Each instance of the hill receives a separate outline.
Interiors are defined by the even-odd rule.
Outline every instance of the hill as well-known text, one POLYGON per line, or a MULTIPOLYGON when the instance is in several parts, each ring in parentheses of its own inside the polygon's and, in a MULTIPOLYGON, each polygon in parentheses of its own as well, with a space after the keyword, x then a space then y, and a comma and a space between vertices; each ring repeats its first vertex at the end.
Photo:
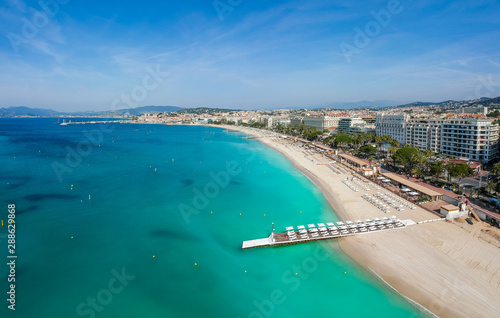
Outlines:
POLYGON ((60 112, 49 109, 31 108, 23 106, 16 107, 12 107, 0 108, 0 117, 32 116, 47 117, 72 116, 98 116, 107 117, 122 116, 128 113, 133 116, 137 116, 146 113, 175 112, 182 110, 184 108, 173 106, 144 106, 135 108, 114 110, 115 111, 97 111, 75 112, 60 112))

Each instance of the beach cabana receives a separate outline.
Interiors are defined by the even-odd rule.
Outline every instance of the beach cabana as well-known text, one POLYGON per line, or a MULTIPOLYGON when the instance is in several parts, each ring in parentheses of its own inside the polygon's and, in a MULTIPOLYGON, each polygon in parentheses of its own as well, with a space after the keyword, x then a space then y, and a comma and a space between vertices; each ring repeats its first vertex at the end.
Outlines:
POLYGON ((286 227, 286 230, 289 231, 293 231, 294 229, 294 227, 292 226, 286 227))
POLYGON ((296 227, 298 228, 297 229, 301 230, 305 229, 305 226, 304 225, 300 225, 296 227))
POLYGON ((311 229, 312 228, 316 228, 316 225, 314 224, 310 224, 306 225, 309 226, 307 227, 311 229))
POLYGON ((318 227, 325 227, 325 224, 323 223, 318 223, 318 225, 317 223, 318 227))

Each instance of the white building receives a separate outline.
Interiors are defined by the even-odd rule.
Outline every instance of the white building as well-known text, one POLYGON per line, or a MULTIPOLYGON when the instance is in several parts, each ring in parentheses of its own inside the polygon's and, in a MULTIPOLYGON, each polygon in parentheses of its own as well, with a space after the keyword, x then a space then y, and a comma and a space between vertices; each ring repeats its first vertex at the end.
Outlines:
POLYGON ((449 155, 455 158, 467 158, 470 160, 486 163, 498 157, 499 124, 492 124, 493 119, 473 117, 456 117, 454 118, 446 119, 442 125, 441 142, 441 153, 449 155))
POLYGON ((399 141, 400 145, 406 143, 406 133, 407 115, 377 115, 375 124, 376 128, 376 135, 381 136, 385 135, 389 135, 393 138, 399 141))
POLYGON ((330 114, 328 115, 310 115, 305 117, 303 121, 304 124, 309 127, 315 127, 319 130, 322 131, 326 129, 329 129, 333 127, 338 127, 339 121, 343 118, 349 117, 349 114, 330 114))
POLYGON ((357 131, 361 131, 362 129, 366 124, 366 122, 360 118, 342 118, 341 120, 340 118, 338 125, 337 132, 343 132, 349 135, 352 135, 354 130, 357 131), (352 128, 356 127, 356 129, 352 128))
POLYGON ((302 118, 291 118, 290 121, 290 126, 300 126, 304 123, 302 118))
POLYGON ((406 127, 406 143, 423 151, 430 148, 433 152, 440 152, 441 142, 441 126, 444 121, 444 119, 440 117, 432 117, 430 118, 411 118, 407 120, 406 127))
POLYGON ((459 114, 474 114, 487 115, 488 111, 488 107, 480 106, 472 106, 470 107, 460 107, 458 111, 459 114))

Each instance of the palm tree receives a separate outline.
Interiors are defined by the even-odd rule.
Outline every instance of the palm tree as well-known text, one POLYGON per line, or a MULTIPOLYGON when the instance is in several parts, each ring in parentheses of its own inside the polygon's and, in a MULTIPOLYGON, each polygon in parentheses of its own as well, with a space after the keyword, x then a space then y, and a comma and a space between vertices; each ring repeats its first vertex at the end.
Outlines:
POLYGON ((377 155, 379 154, 381 145, 383 140, 381 136, 375 136, 374 140, 377 147, 377 155))
POLYGON ((497 179, 500 178, 499 173, 500 175, 500 163, 497 163, 493 164, 491 171, 496 175, 497 175, 497 179))
POLYGON ((451 162, 447 162, 449 163, 445 164, 444 168, 447 173, 448 184, 452 183, 451 182, 452 175, 452 171, 454 170, 455 163, 451 162))
POLYGON ((487 185, 486 183, 486 188, 487 188, 490 195, 491 195, 491 191, 495 189, 496 187, 496 183, 492 180, 488 180, 487 185))
POLYGON ((434 156, 434 154, 432 150, 430 149, 426 149, 423 153, 426 158, 430 158, 434 156))
POLYGON ((430 170, 431 174, 435 177, 436 181, 437 182, 440 176, 444 170, 445 168, 445 166, 443 162, 439 160, 440 161, 434 161, 430 166, 430 170))
POLYGON ((389 144, 390 142, 391 146, 395 147, 399 147, 400 144, 398 140, 396 139, 392 139, 394 138, 390 139, 389 144))

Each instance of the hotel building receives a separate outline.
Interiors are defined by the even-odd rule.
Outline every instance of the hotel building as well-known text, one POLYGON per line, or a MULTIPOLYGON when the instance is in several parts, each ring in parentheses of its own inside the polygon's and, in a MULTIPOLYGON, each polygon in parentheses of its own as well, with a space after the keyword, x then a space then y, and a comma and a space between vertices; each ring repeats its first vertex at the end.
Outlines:
POLYGON ((441 153, 452 156, 455 158, 467 158, 470 160, 486 163, 498 157, 499 124, 493 124, 493 119, 482 117, 458 117, 446 119, 442 125, 441 140, 441 153))

